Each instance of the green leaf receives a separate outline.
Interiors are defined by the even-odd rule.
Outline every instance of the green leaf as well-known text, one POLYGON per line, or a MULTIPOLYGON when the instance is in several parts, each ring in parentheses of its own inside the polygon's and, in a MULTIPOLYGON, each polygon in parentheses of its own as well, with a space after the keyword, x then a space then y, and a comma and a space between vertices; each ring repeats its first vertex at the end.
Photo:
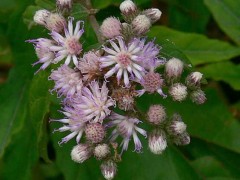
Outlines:
POLYGON ((183 120, 188 126, 188 132, 190 132, 191 136, 200 138, 201 139, 218 145, 239 153, 240 153, 240 144, 239 140, 240 136, 240 125, 238 121, 234 119, 232 115, 229 111, 227 106, 223 103, 214 90, 208 89, 206 92, 207 101, 203 106, 196 105, 189 101, 183 103, 171 102, 170 97, 164 101, 159 95, 154 96, 146 95, 143 96, 139 99, 138 104, 139 108, 145 113, 151 104, 159 104, 160 102, 165 106, 169 116, 170 116, 174 113, 178 113, 182 116, 183 120))
POLYGON ((240 13, 239 9, 240 5, 240 1, 236 0, 204 0, 204 2, 213 15, 214 18, 220 27, 233 41, 239 45, 240 45, 240 13))
POLYGON ((168 2, 170 4, 168 14, 170 26, 171 27, 178 30, 188 32, 192 32, 205 33, 207 24, 209 20, 210 16, 210 13, 204 4, 202 0, 194 0, 196 1, 188 0, 176 0, 174 3, 168 2))
POLYGON ((23 15, 23 19, 24 23, 28 25, 28 29, 30 29, 34 24, 35 26, 35 21, 34 23, 33 18, 34 16, 36 11, 41 9, 41 7, 37 6, 28 6, 23 15))
POLYGON ((210 64, 200 68, 200 70, 204 75, 206 78, 210 78, 217 81, 223 81, 229 84, 236 90, 240 90, 240 65, 236 65, 230 62, 220 62, 218 63, 210 64))
POLYGON ((56 0, 35 0, 36 5, 40 6, 42 9, 46 9, 50 11, 55 9, 56 7, 56 0))
MULTIPOLYGON (((187 57, 191 62, 195 65, 203 64, 228 60, 239 55, 240 55, 240 48, 235 47, 225 42, 217 40, 209 39, 205 36, 197 34, 191 33, 185 33, 174 30, 166 27, 160 26, 156 26, 151 29, 151 30, 149 34, 150 37, 156 37, 156 41, 161 45, 162 43, 164 46, 164 41, 168 40, 169 41, 176 45, 187 57)), ((167 52, 165 53, 171 53, 171 51, 167 52)))
POLYGON ((221 162, 218 161, 218 160, 211 156, 204 156, 206 157, 202 157, 195 160, 191 163, 195 169, 196 169, 202 174, 206 177, 231 177, 231 175, 229 171, 222 166, 221 162))

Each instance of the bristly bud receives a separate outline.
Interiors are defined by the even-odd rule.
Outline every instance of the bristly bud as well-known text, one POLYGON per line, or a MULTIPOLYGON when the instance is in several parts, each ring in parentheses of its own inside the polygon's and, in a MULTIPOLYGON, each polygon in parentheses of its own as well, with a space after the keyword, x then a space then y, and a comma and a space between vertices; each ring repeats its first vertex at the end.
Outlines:
POLYGON ((93 143, 99 143, 104 139, 105 135, 105 130, 103 126, 101 124, 97 123, 91 123, 87 125, 85 129, 86 137, 87 140, 93 143))
POLYGON ((144 11, 143 10, 143 14, 147 16, 151 21, 152 24, 159 20, 162 14, 162 13, 159 9, 155 8, 150 8, 152 9, 148 9, 144 11))
POLYGON ((43 10, 39 10, 35 12, 35 14, 33 18, 35 23, 39 24, 40 25, 46 26, 46 21, 50 15, 51 14, 48 10, 42 9, 43 10))
POLYGON ((75 146, 74 146, 71 152, 71 156, 72 160, 78 163, 82 163, 86 160, 90 158, 92 154, 92 148, 87 144, 79 144, 75 146))
POLYGON ((142 35, 149 31, 149 30, 151 26, 151 22, 149 18, 145 15, 138 15, 137 17, 133 19, 132 24, 133 29, 134 33, 136 33, 138 35, 142 35))
POLYGON ((137 10, 137 6, 130 0, 127 0, 123 1, 120 5, 120 11, 121 11, 123 15, 127 16, 135 14, 137 10))
POLYGON ((61 14, 57 13, 51 13, 47 19, 46 20, 46 28, 50 30, 51 31, 59 32, 63 31, 64 27, 66 27, 66 23, 67 24, 65 19, 61 14))
POLYGON ((110 147, 106 144, 98 144, 94 149, 94 151, 93 152, 95 157, 99 160, 101 160, 107 157, 110 153, 110 147))
POLYGON ((121 23, 117 18, 113 17, 109 17, 105 19, 100 27, 100 31, 103 37, 107 39, 111 39, 121 35, 122 28, 122 24, 121 23))
POLYGON ((99 60, 100 56, 98 51, 96 52, 91 51, 86 53, 85 53, 83 57, 78 63, 77 69, 78 68, 80 70, 83 75, 83 80, 86 81, 90 82, 95 79, 101 75, 100 65, 99 64, 99 60))
POLYGON ((187 76, 186 81, 186 85, 191 88, 195 88, 200 87, 201 81, 203 74, 202 74, 199 72, 193 72, 187 76))
POLYGON ((184 65, 184 63, 180 60, 176 58, 173 58, 168 61, 167 62, 165 66, 165 72, 168 79, 178 79, 181 75, 183 71, 184 65))
POLYGON ((117 104, 119 108, 120 109, 125 111, 134 110, 134 105, 135 101, 134 97, 136 94, 134 90, 135 90, 135 86, 130 87, 132 88, 122 88, 114 89, 112 93, 112 96, 111 96, 115 101, 116 99, 117 104))
POLYGON ((166 117, 166 115, 165 108, 163 106, 159 105, 154 105, 150 106, 150 107, 147 114, 148 116, 147 120, 152 124, 156 125, 160 125, 161 123, 165 121, 166 117))
POLYGON ((187 126, 182 120, 181 116, 177 114, 174 114, 172 120, 167 126, 166 128, 168 133, 171 135, 176 136, 182 134, 186 131, 187 126))
POLYGON ((174 101, 178 101, 180 102, 186 99, 188 93, 187 91, 187 87, 180 83, 176 83, 172 85, 169 90, 169 93, 172 97, 174 101))
POLYGON ((56 0, 56 4, 58 9, 62 11, 67 10, 65 11, 70 11, 72 8, 72 0, 56 0))
POLYGON ((109 160, 104 162, 103 162, 100 167, 102 174, 106 180, 112 180, 115 176, 117 172, 117 166, 115 162, 111 160, 109 160))
POLYGON ((201 104, 205 103, 205 102, 207 99, 204 92, 200 89, 193 91, 190 95, 190 97, 193 102, 197 104, 201 104))
POLYGON ((178 135, 179 136, 174 137, 174 140, 173 141, 175 144, 180 146, 187 145, 190 143, 190 137, 188 133, 186 132, 183 133, 178 135))
POLYGON ((148 139, 148 145, 151 152, 155 154, 162 154, 162 153, 166 148, 167 146, 166 135, 164 131, 159 129, 156 129, 154 130, 149 134, 148 139))
POLYGON ((150 93, 153 93, 163 86, 163 79, 159 73, 151 72, 150 72, 146 74, 143 78, 144 83, 143 84, 145 90, 150 93))

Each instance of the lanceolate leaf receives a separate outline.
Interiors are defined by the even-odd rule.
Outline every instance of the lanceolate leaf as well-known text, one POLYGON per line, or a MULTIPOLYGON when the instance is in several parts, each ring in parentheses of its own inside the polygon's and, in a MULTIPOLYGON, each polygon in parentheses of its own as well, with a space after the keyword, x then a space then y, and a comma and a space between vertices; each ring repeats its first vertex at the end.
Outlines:
POLYGON ((240 90, 240 65, 236 65, 230 62, 220 62, 218 63, 210 64, 201 68, 200 69, 201 73, 202 71, 203 73, 206 78, 210 78, 217 81, 221 80, 229 84, 236 90, 240 90))
POLYGON ((239 45, 240 45, 240 10, 239 12, 240 1, 236 0, 204 0, 204 2, 207 6, 210 11, 212 12, 213 16, 222 30, 235 42, 239 45))
MULTIPOLYGON (((227 60, 236 56, 240 55, 240 48, 235 47, 225 42, 217 40, 209 39, 206 36, 192 33, 185 33, 181 32, 165 27, 160 26, 156 26, 152 28, 150 34, 149 32, 150 37, 156 37, 156 41, 160 44, 158 45, 163 45, 163 51, 164 51, 164 41, 168 40, 169 41, 176 45, 188 58, 194 65, 196 65, 215 62, 227 60)), ((171 51, 167 52, 163 53, 171 53, 171 51)))

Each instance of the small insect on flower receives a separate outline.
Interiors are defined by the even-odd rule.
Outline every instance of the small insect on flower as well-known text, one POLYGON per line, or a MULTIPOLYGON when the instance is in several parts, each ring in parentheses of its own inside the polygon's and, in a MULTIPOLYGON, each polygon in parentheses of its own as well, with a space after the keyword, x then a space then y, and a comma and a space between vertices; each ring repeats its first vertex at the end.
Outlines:
POLYGON ((129 87, 130 85, 129 75, 130 73, 131 79, 136 78, 140 81, 145 73, 145 69, 140 65, 139 65, 145 55, 146 54, 142 54, 142 50, 144 46, 144 42, 137 38, 132 41, 127 45, 124 42, 122 37, 118 37, 115 39, 109 40, 109 44, 113 47, 109 48, 105 46, 104 45, 103 50, 109 54, 100 58, 100 67, 102 68, 111 67, 111 69, 105 74, 105 78, 109 78, 110 77, 115 73, 117 73, 117 79, 119 84, 122 77, 123 75, 124 79, 124 82, 125 86, 129 87), (114 42, 117 41, 117 43, 114 42), (113 67, 111 66, 114 65, 113 67))
POLYGON ((77 21, 75 29, 73 29, 73 18, 70 18, 68 22, 68 28, 65 27, 64 31, 65 33, 65 37, 62 36, 62 35, 55 31, 52 31, 51 35, 58 45, 48 47, 50 48, 50 50, 57 52, 56 57, 54 60, 54 63, 57 63, 65 58, 66 58, 65 63, 67 66, 73 59, 73 63, 74 63, 76 67, 78 64, 78 56, 82 51, 82 45, 79 41, 80 38, 84 32, 83 25, 83 21, 77 21), (81 25, 82 22, 82 27, 81 25))
POLYGON ((135 146, 135 151, 140 152, 142 148, 142 145, 139 138, 138 139, 137 132, 138 132, 144 136, 147 137, 147 132, 144 130, 136 126, 141 122, 141 121, 136 118, 132 118, 127 116, 123 116, 116 113, 112 112, 111 116, 108 118, 112 120, 108 123, 107 127, 110 127, 115 126, 117 127, 113 130, 110 141, 115 141, 120 134, 123 138, 122 144, 122 153, 128 149, 128 146, 129 142, 133 136, 133 138, 135 146))

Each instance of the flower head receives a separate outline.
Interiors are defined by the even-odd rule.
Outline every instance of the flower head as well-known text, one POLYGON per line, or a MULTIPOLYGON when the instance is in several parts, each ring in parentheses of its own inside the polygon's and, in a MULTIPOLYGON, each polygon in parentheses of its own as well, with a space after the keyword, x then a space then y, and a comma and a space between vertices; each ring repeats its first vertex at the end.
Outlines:
POLYGON ((58 9, 62 10, 66 10, 64 9, 69 10, 72 8, 72 0, 56 0, 56 4, 58 8, 58 9))
POLYGON ((92 143, 99 143, 104 139, 105 135, 105 130, 103 126, 99 123, 91 123, 87 124, 87 125, 85 129, 86 139, 92 143))
POLYGON ((167 145, 166 135, 164 131, 159 129, 157 129, 153 130, 149 135, 148 140, 148 145, 151 152, 155 154, 162 154, 162 152, 166 149, 167 145))
POLYGON ((120 21, 117 18, 113 17, 109 17, 105 19, 102 24, 100 28, 100 31, 103 36, 104 37, 108 39, 114 38, 121 35, 122 26, 120 21))
POLYGON ((147 137, 147 135, 146 131, 138 127, 137 128, 137 124, 141 122, 141 121, 136 118, 132 118, 127 116, 123 116, 113 112, 109 118, 112 120, 107 126, 107 127, 116 126, 116 127, 113 131, 111 137, 111 141, 115 141, 118 136, 120 135, 123 139, 122 144, 121 142, 122 149, 122 153, 125 149, 125 152, 128 148, 129 141, 130 141, 132 137, 135 145, 135 151, 140 152, 142 148, 142 145, 139 138, 138 139, 137 132, 138 132, 144 136, 147 137))
POLYGON ((122 37, 117 37, 119 38, 116 38, 117 43, 114 42, 114 40, 109 40, 109 42, 112 47, 110 48, 104 46, 103 48, 109 55, 100 58, 100 66, 103 68, 111 66, 111 69, 105 74, 105 78, 109 78, 111 76, 115 73, 117 73, 117 79, 119 83, 123 75, 124 78, 124 82, 125 86, 129 86, 130 84, 129 75, 133 78, 138 78, 136 79, 141 80, 144 73, 145 73, 145 69, 139 64, 143 61, 143 57, 146 55, 142 53, 142 49, 144 48, 144 41, 141 40, 136 38, 127 45, 124 42, 122 37))
POLYGON ((147 114, 148 118, 147 119, 149 123, 150 121, 150 123, 155 125, 159 125, 165 121, 166 119, 166 115, 167 117, 165 109, 162 105, 154 105, 150 106, 150 107, 147 114))
POLYGON ((51 35, 54 40, 59 44, 54 46, 49 47, 50 49, 51 50, 57 52, 56 57, 54 60, 54 63, 57 63, 65 58, 66 58, 65 63, 67 65, 69 64, 72 59, 73 61, 73 62, 77 67, 78 63, 78 59, 77 57, 82 51, 82 45, 79 41, 80 38, 84 32, 83 25, 81 28, 81 23, 83 24, 83 21, 77 21, 75 29, 73 29, 73 18, 70 18, 68 22, 68 28, 65 27, 64 29, 65 33, 65 37, 62 36, 62 35, 55 31, 52 31, 51 35))
POLYGON ((145 15, 138 15, 137 17, 133 19, 132 24, 133 30, 137 35, 141 35, 146 33, 147 32, 148 32, 151 26, 151 20, 145 15))
POLYGON ((77 67, 81 72, 83 75, 83 80, 86 81, 91 81, 95 79, 95 78, 101 74, 101 73, 99 65, 99 61, 100 55, 96 52, 91 51, 85 54, 84 54, 83 58, 81 58, 79 62, 77 67))
POLYGON ((120 8, 119 6, 121 12, 126 16, 128 16, 134 14, 137 10, 137 6, 130 0, 125 0, 120 4, 120 8))
POLYGON ((184 63, 180 60, 176 58, 173 58, 171 59, 166 63, 165 70, 166 75, 168 79, 176 79, 180 77, 183 71, 184 65, 184 63))
POLYGON ((78 93, 81 94, 81 91, 83 86, 82 79, 80 75, 80 72, 77 72, 72 69, 66 65, 64 64, 56 70, 52 71, 51 76, 50 74, 50 79, 55 81, 55 85, 53 90, 57 91, 58 95, 61 96, 63 95, 70 99, 74 97, 74 95, 78 93))
POLYGON ((162 13, 159 9, 155 8, 150 8, 152 9, 148 9, 144 11, 143 10, 143 14, 147 16, 151 21, 151 23, 154 23, 159 20, 162 14, 162 13))
POLYGON ((46 18, 46 26, 45 26, 48 30, 58 32, 58 33, 63 31, 63 30, 66 25, 66 21, 65 19, 61 14, 57 13, 50 13, 49 17, 46 18))
POLYGON ((108 91, 109 91, 106 85, 105 81, 100 89, 98 81, 94 81, 89 84, 89 88, 85 86, 82 90, 82 96, 78 98, 74 105, 76 108, 77 106, 78 111, 82 118, 86 122, 88 121, 94 123, 100 122, 101 123, 106 116, 110 114, 111 110, 108 108, 115 105, 115 101, 108 96, 108 91))
POLYGON ((78 163, 82 163, 91 157, 92 153, 92 149, 89 144, 79 144, 75 146, 74 146, 71 152, 71 156, 72 160, 78 163))
POLYGON ((37 11, 36 11, 34 16, 33 18, 34 22, 41 25, 46 26, 46 20, 50 15, 51 14, 48 10, 42 9, 37 11))
POLYGON ((94 150, 93 152, 95 157, 100 160, 105 158, 109 155, 111 151, 110 152, 110 147, 106 144, 98 144, 94 149, 94 150))
POLYGON ((55 129, 54 132, 58 131, 61 132, 70 131, 71 133, 62 139, 59 143, 59 144, 66 143, 70 140, 76 136, 76 142, 79 143, 80 141, 86 126, 86 122, 85 124, 79 115, 76 109, 72 107, 65 106, 63 109, 65 111, 61 112, 65 115, 65 118, 57 120, 49 120, 51 121, 60 122, 64 124, 63 126, 58 129, 55 129))
POLYGON ((115 176, 117 172, 117 166, 115 162, 111 160, 106 160, 108 161, 105 161, 101 164, 100 169, 101 167, 101 171, 103 175, 106 180, 112 180, 115 176))
POLYGON ((169 93, 172 97, 174 101, 178 101, 180 102, 186 99, 188 93, 187 91, 187 87, 184 85, 180 83, 176 83, 172 85, 169 90, 169 93))
POLYGON ((41 70, 45 70, 53 61, 55 57, 55 55, 51 50, 50 52, 49 47, 54 45, 54 41, 53 41, 49 39, 44 38, 40 38, 38 39, 30 40, 26 41, 32 43, 35 45, 35 50, 37 55, 39 59, 38 61, 33 64, 33 66, 41 63, 42 65, 38 71, 36 73, 40 71, 41 70))

